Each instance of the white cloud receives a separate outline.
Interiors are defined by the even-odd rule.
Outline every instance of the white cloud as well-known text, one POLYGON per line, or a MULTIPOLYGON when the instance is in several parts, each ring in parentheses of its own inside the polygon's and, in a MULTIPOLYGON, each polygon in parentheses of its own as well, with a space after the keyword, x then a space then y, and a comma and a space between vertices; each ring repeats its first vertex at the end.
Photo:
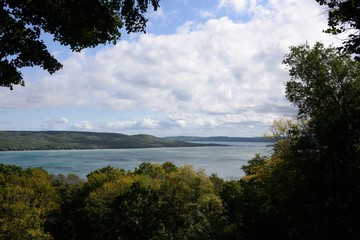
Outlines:
POLYGON ((202 18, 214 18, 216 16, 215 12, 206 10, 199 10, 198 13, 202 18))
POLYGON ((237 12, 240 13, 246 11, 248 9, 248 5, 250 1, 251 0, 219 0, 219 7, 222 8, 226 8, 233 9, 237 12))
POLYGON ((96 124, 85 121, 73 125, 78 129, 155 129, 163 127, 185 129, 205 128, 222 130, 240 124, 251 123, 253 127, 263 125, 281 115, 294 113, 293 109, 284 97, 284 83, 289 77, 281 62, 290 45, 298 45, 307 41, 311 44, 318 40, 323 41, 326 45, 335 40, 321 33, 326 26, 326 16, 320 14, 319 6, 312 0, 301 1, 293 0, 284 1, 278 0, 263 1, 247 0, 219 0, 219 6, 223 8, 232 8, 238 12, 251 12, 251 19, 245 22, 227 17, 211 19, 201 25, 195 21, 188 21, 178 29, 175 35, 143 35, 136 41, 122 41, 114 47, 107 47, 93 55, 82 53, 73 55, 64 62, 64 69, 51 76, 45 77, 36 81, 28 81, 26 88, 15 88, 14 92, 0 90, 0 108, 36 108, 78 106, 104 107, 110 111, 124 111, 139 107, 155 112, 165 113, 170 117, 163 119, 155 119, 140 116, 136 119, 120 121, 113 120, 96 124))
POLYGON ((237 114, 213 115, 208 115, 184 113, 185 114, 171 114, 160 120, 156 118, 139 118, 111 121, 104 123, 92 123, 85 121, 85 123, 77 124, 75 129, 80 130, 94 129, 105 132, 119 132, 127 134, 146 133, 153 134, 159 136, 167 136, 171 135, 175 132, 179 135, 195 135, 200 132, 203 135, 221 135, 244 136, 248 136, 261 135, 267 131, 268 124, 278 117, 276 114, 261 114, 261 119, 258 118, 259 113, 237 114), (86 128, 86 126, 91 126, 91 128, 86 128))
POLYGON ((104 124, 100 124, 98 127, 103 130, 120 131, 126 130, 141 129, 153 129, 159 127, 159 123, 157 120, 149 118, 144 118, 146 119, 135 119, 121 120, 113 122, 108 122, 104 124))
POLYGON ((51 118, 50 118, 43 120, 40 128, 43 130, 62 130, 66 129, 67 124, 69 121, 67 118, 63 117, 55 119, 51 118))
POLYGON ((92 130, 94 129, 92 125, 89 121, 81 121, 83 122, 75 123, 73 127, 73 128, 77 130, 92 130))

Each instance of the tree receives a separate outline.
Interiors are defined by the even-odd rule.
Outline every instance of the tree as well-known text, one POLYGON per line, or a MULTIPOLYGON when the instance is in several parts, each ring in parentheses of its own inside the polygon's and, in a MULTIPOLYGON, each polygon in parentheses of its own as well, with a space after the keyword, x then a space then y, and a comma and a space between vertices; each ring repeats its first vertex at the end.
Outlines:
POLYGON ((266 165, 266 159, 267 161, 268 157, 264 155, 256 154, 253 158, 249 160, 247 165, 243 165, 241 168, 247 176, 248 175, 256 174, 256 173, 260 167, 261 168, 265 163, 266 165))
POLYGON ((169 173, 164 178, 160 187, 160 194, 162 203, 160 219, 164 226, 163 236, 168 236, 164 239, 217 239, 219 232, 219 227, 222 223, 223 208, 221 200, 216 191, 214 184, 208 176, 203 171, 197 172, 190 166, 187 165, 169 173))
POLYGON ((55 189, 51 184, 51 179, 47 172, 39 168, 29 169, 25 171, 17 167, 7 166, 0 164, 0 177, 3 181, 0 182, 0 239, 52 239, 51 235, 44 230, 44 225, 48 215, 59 207, 59 197, 55 189))
MULTIPOLYGON (((337 34, 345 32, 349 30, 354 30, 348 35, 348 39, 344 41, 344 45, 341 49, 345 50, 345 52, 352 53, 359 55, 360 53, 360 1, 356 0, 315 0, 321 5, 327 5, 329 9, 328 16, 328 24, 329 28, 325 31, 328 33, 337 34)), ((360 61, 360 55, 355 58, 360 61)))
POLYGON ((62 67, 61 63, 53 56, 49 53, 45 44, 41 37, 42 33, 48 33, 52 35, 54 40, 65 46, 69 46, 72 51, 80 51, 85 48, 94 47, 100 44, 115 43, 121 38, 121 29, 125 27, 127 33, 138 32, 145 32, 145 28, 147 20, 144 16, 150 3, 155 11, 159 6, 159 0, 116 0, 112 1, 92 0, 63 1, 47 0, 29 1, 27 0, 3 0, 0 4, 0 86, 13 89, 13 85, 25 85, 20 69, 24 67, 29 67, 38 66, 46 70, 51 74, 58 70, 62 67))
MULTIPOLYGON (((324 47, 322 43, 317 43, 312 47, 306 44, 291 48, 290 53, 286 55, 283 62, 289 69, 291 79, 286 84, 286 96, 298 109, 298 118, 307 123, 296 131, 294 144, 291 145, 287 155, 282 156, 283 164, 278 165, 282 170, 278 172, 289 171, 284 176, 283 180, 291 191, 286 192, 286 213, 292 212, 291 225, 300 238, 359 239, 357 217, 360 212, 359 206, 360 154, 360 63, 353 60, 349 54, 341 54, 333 47, 324 47), (301 222, 312 223, 307 225, 301 225, 301 222), (295 209, 302 207, 306 209, 301 211, 295 209)), ((283 192, 288 191, 284 188, 283 192)))
POLYGON ((223 209, 221 200, 215 188, 213 181, 203 172, 197 172, 190 166, 178 168, 170 162, 162 164, 152 164, 144 162, 133 172, 128 172, 110 167, 102 168, 87 175, 88 181, 81 186, 81 190, 70 198, 70 204, 64 202, 61 211, 67 211, 59 215, 55 225, 50 226, 54 239, 178 239, 216 239, 221 230, 223 209), (57 224, 66 221, 73 224, 57 224))
MULTIPOLYGON (((325 48, 322 43, 316 43, 314 47, 310 48, 307 44, 291 48, 291 52, 285 58, 283 63, 290 67, 289 71, 291 78, 286 84, 286 97, 299 109, 298 118, 308 120, 308 128, 304 128, 302 134, 313 154, 317 155, 321 154, 324 159, 329 163, 328 167, 331 168, 331 178, 336 182, 343 184, 342 180, 349 179, 355 170, 354 164, 358 164, 358 146, 360 142, 360 97, 360 63, 353 61, 349 55, 339 55, 334 47, 325 48)), ((305 143, 305 140, 298 144, 305 143)))
POLYGON ((69 239, 67 240, 77 239, 76 228, 77 227, 75 224, 77 219, 81 218, 81 214, 79 210, 83 206, 82 195, 81 195, 84 183, 77 175, 73 174, 69 174, 65 176, 61 174, 57 175, 52 174, 51 177, 52 185, 57 191, 61 199, 61 203, 60 207, 57 211, 53 211, 47 218, 45 225, 45 231, 50 233, 53 239, 69 239))
MULTIPOLYGON (((120 213, 115 209, 114 202, 116 199, 130 188, 134 182, 138 181, 140 177, 133 175, 120 175, 113 179, 108 178, 106 182, 101 186, 89 193, 84 200, 83 207, 81 211, 84 217, 80 222, 79 226, 86 229, 86 231, 81 230, 81 228, 78 228, 78 233, 81 239, 117 239, 120 233, 116 229, 120 223, 116 223, 113 227, 109 227, 109 222, 114 223, 116 216, 120 213)), ((103 173, 105 176, 111 173, 103 173)))
POLYGON ((159 217, 161 210, 161 202, 159 192, 157 188, 154 184, 148 184, 148 181, 153 181, 145 178, 139 181, 135 182, 118 195, 111 204, 112 210, 109 215, 109 219, 111 219, 112 225, 111 227, 107 226, 106 230, 103 232, 104 236, 110 236, 114 239, 130 239, 128 240, 137 239, 167 239, 162 233, 164 227, 161 220, 159 217))
POLYGON ((242 204, 238 206, 232 203, 231 193, 223 196, 224 205, 226 210, 237 209, 237 213, 230 219, 234 219, 238 230, 253 239, 257 235, 260 240, 263 226, 271 227, 278 239, 360 239, 358 218, 360 211, 360 197, 359 193, 360 187, 360 96, 360 63, 353 60, 349 54, 340 54, 335 47, 324 47, 322 43, 317 43, 312 47, 306 44, 290 48, 290 53, 285 56, 283 63, 288 67, 291 79, 286 83, 286 96, 298 109, 298 121, 291 121, 284 119, 275 122, 272 126, 273 137, 279 139, 274 145, 274 150, 268 159, 256 155, 244 169, 249 174, 242 179, 241 191, 234 195, 236 199, 241 199, 242 204), (245 208, 238 207, 242 205, 248 206, 245 208))

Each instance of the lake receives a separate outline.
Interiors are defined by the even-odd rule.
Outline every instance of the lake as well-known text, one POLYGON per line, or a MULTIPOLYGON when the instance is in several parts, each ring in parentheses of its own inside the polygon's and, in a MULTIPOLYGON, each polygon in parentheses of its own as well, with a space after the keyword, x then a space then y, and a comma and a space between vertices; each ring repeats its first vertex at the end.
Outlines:
POLYGON ((241 166, 243 165, 257 153, 264 154, 269 154, 272 148, 268 146, 269 142, 215 142, 219 144, 228 144, 228 146, 195 147, 173 148, 154 148, 132 149, 87 150, 61 150, 39 151, 22 151, 0 152, 0 163, 9 164, 13 164, 24 168, 33 167, 41 167, 53 174, 65 174, 73 173, 84 179, 87 174, 95 170, 103 167, 110 166, 127 170, 134 170, 141 162, 162 163, 169 161, 180 167, 186 164, 190 164, 197 170, 204 169, 207 174, 215 173, 220 177, 224 179, 238 179, 244 175, 241 166))

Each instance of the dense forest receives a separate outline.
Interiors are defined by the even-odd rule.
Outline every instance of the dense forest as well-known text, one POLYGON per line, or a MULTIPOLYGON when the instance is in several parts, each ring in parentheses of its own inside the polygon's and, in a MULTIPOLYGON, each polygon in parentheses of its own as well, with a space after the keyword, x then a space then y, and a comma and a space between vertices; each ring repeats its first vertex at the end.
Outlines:
POLYGON ((110 167, 99 169, 89 174, 86 181, 80 180, 76 175, 50 175, 42 169, 30 169, 24 170, 15 166, 0 165, 0 197, 1 201, 0 216, 0 239, 7 239, 175 239, 209 239, 220 238, 232 232, 233 226, 229 225, 229 230, 223 228, 229 224, 225 212, 224 203, 221 197, 221 193, 231 201, 231 195, 227 196, 223 188, 238 183, 234 182, 225 182, 215 176, 209 177, 202 172, 196 172, 189 166, 178 167, 168 162, 161 165, 146 163, 142 164, 132 172, 128 172, 110 167))
POLYGON ((203 144, 191 143, 179 140, 175 140, 158 138, 154 136, 145 134, 133 135, 127 135, 115 133, 80 132, 72 131, 0 131, 0 151, 10 151, 33 150, 55 150, 78 149, 111 149, 134 148, 146 148, 169 147, 190 147, 210 145, 216 145, 214 144, 203 144))

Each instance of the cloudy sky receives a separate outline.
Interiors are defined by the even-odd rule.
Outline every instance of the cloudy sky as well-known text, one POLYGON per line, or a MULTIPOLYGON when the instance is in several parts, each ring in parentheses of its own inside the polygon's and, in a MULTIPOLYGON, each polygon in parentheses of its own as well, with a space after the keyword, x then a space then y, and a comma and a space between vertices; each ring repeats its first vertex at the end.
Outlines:
POLYGON ((146 34, 137 34, 125 35, 117 45, 101 46, 74 54, 67 48, 48 41, 50 50, 64 65, 63 69, 52 75, 38 68, 23 69, 26 87, 15 87, 12 92, 7 88, 0 88, 0 130, 64 130, 114 132, 129 134, 145 133, 160 136, 188 135, 207 136, 261 136, 268 131, 270 123, 281 116, 293 117, 297 112, 284 97, 284 83, 289 79, 288 72, 281 63, 290 46, 321 41, 326 44, 339 44, 339 39, 321 32, 326 26, 327 12, 312 0, 163 0, 158 12, 148 12, 149 20, 146 34))

